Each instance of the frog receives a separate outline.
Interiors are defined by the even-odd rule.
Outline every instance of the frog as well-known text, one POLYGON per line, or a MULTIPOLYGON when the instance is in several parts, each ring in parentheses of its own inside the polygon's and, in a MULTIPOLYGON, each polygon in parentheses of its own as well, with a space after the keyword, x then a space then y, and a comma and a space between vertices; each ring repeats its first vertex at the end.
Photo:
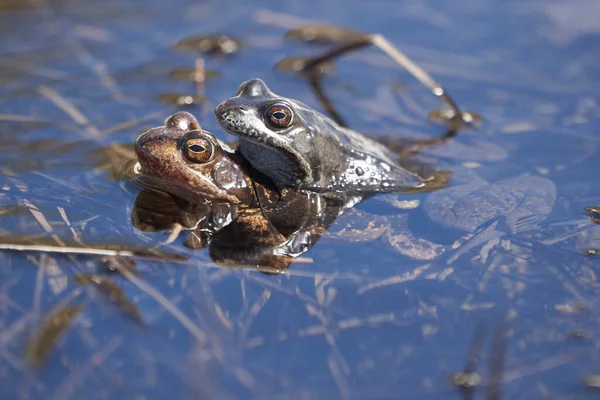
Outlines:
POLYGON ((397 155, 379 142, 349 128, 342 127, 330 118, 298 101, 274 94, 261 79, 253 78, 241 84, 236 96, 223 101, 215 109, 216 120, 226 132, 239 137, 238 150, 253 167, 267 176, 279 187, 295 187, 320 193, 349 193, 362 196, 371 194, 396 192, 409 188, 419 188, 424 186, 427 179, 399 166, 397 155))
POLYGON ((188 112, 178 112, 167 118, 162 126, 150 129, 142 133, 135 142, 135 151, 138 161, 134 169, 137 181, 143 185, 159 189, 165 192, 174 194, 192 204, 208 200, 238 205, 251 205, 254 198, 252 183, 244 172, 239 160, 234 159, 233 150, 225 144, 220 142, 208 132, 202 130, 196 118, 188 112))
MULTIPOLYGON (((163 125, 144 132, 136 139, 135 150, 138 160, 135 169, 137 183, 171 194, 192 204, 207 202, 213 203, 224 203, 245 208, 260 208, 264 210, 290 208, 312 194, 304 190, 291 187, 277 188, 269 178, 252 167, 235 148, 236 144, 229 145, 217 139, 209 132, 201 129, 197 119, 189 112, 177 112, 166 119, 163 125)), ((329 200, 342 208, 348 208, 360 201, 362 196, 338 196, 339 203, 329 200)))

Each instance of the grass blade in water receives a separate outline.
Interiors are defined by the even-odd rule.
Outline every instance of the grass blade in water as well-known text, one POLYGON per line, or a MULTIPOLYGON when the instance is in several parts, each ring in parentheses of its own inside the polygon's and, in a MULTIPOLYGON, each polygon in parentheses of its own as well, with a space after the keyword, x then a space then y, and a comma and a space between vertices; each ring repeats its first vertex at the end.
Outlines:
POLYGON ((56 309, 50 314, 42 325, 35 334, 28 347, 26 357, 28 362, 35 367, 39 367, 47 357, 49 353, 61 336, 72 324, 74 320, 83 310, 85 306, 79 305, 67 304, 56 309))

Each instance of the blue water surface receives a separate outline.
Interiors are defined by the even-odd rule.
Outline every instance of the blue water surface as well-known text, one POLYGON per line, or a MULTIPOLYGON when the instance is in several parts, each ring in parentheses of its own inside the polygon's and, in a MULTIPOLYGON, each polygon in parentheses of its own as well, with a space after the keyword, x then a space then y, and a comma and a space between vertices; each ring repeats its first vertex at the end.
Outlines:
MULTIPOLYGON (((585 216, 584 207, 600 204, 600 96, 600 6, 592 0, 339 1, 73 1, 32 1, 32 8, 0 10, 0 174, 1 236, 10 237, 34 234, 87 243, 151 247, 167 239, 168 232, 139 232, 130 222, 138 186, 114 179, 109 170, 124 168, 123 158, 102 159, 100 149, 132 143, 142 130, 159 125, 178 108, 159 101, 161 93, 193 91, 191 83, 168 79, 169 70, 193 66, 196 55, 173 49, 185 36, 224 33, 242 38, 245 47, 234 56, 206 56, 206 67, 220 74, 203 88, 207 102, 189 107, 204 128, 224 140, 230 140, 213 118, 213 108, 248 78, 262 77, 275 92, 321 108, 304 79, 272 70, 282 56, 313 54, 322 48, 284 40, 285 30, 307 23, 329 23, 384 35, 439 80, 465 109, 480 113, 486 120, 479 128, 465 130, 451 143, 423 152, 423 160, 457 172, 466 170, 491 183, 526 175, 545 177, 556 185, 556 201, 534 230, 506 235, 495 242, 476 246, 450 263, 447 255, 422 262, 401 255, 382 239, 354 244, 325 236, 284 274, 275 276, 214 265, 205 250, 191 252, 183 246, 184 236, 163 249, 193 255, 185 264, 139 260, 135 279, 114 278, 143 314, 147 327, 139 326, 93 289, 72 282, 74 274, 94 271, 100 261, 96 257, 0 252, 0 398, 111 398, 159 399, 163 398, 418 399, 463 398, 449 377, 465 367, 472 338, 480 324, 508 335, 502 382, 502 398, 595 398, 599 392, 585 386, 583 378, 600 371, 597 347, 600 334, 597 272, 600 258, 584 254, 584 249, 600 247, 600 227, 585 216), (25 360, 27 342, 50 310, 69 301, 87 306, 38 370, 25 360), (587 337, 577 340, 570 332, 584 328, 587 337)), ((441 135, 443 127, 426 122, 427 112, 441 105, 413 78, 375 50, 367 49, 342 60, 324 85, 351 127, 373 135, 419 138, 441 135)), ((410 194, 396 200, 414 200, 419 207, 406 211, 415 235, 449 245, 464 238, 465 232, 443 228, 421 208, 429 194, 410 194)), ((485 383, 475 396, 483 398, 495 352, 488 337, 478 369, 485 383)), ((374 197, 360 207, 373 211, 387 204, 374 197)), ((457 178, 449 188, 466 183, 457 178)))

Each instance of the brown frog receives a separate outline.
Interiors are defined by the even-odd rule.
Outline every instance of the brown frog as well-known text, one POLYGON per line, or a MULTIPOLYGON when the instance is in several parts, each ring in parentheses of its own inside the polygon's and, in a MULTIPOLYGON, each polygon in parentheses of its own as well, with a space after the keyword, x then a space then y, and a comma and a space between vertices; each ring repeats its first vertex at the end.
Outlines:
POLYGON ((135 150, 138 160, 135 170, 139 183, 173 194, 193 204, 208 200, 238 205, 252 205, 255 199, 253 183, 240 165, 244 162, 235 155, 228 146, 220 142, 207 132, 202 130, 195 117, 186 112, 180 112, 168 117, 163 126, 151 129, 140 135, 136 141, 135 150))

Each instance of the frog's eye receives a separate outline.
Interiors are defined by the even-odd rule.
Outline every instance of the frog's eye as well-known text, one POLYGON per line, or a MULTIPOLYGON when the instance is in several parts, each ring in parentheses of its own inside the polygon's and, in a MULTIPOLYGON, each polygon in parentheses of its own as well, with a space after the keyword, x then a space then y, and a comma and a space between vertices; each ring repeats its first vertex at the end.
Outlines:
POLYGON ((187 131, 201 129, 199 124, 195 117, 191 113, 185 112, 177 112, 166 119, 164 125, 165 127, 178 129, 183 131, 187 131))
POLYGON ((189 137, 184 143, 182 147, 183 153, 190 161, 198 163, 205 163, 210 161, 214 158, 216 151, 213 143, 205 138, 197 137, 189 137))
POLYGON ((273 105, 266 110, 265 115, 267 122, 273 127, 277 129, 283 129, 288 127, 291 125, 293 117, 293 112, 289 106, 285 105, 277 104, 273 105))

